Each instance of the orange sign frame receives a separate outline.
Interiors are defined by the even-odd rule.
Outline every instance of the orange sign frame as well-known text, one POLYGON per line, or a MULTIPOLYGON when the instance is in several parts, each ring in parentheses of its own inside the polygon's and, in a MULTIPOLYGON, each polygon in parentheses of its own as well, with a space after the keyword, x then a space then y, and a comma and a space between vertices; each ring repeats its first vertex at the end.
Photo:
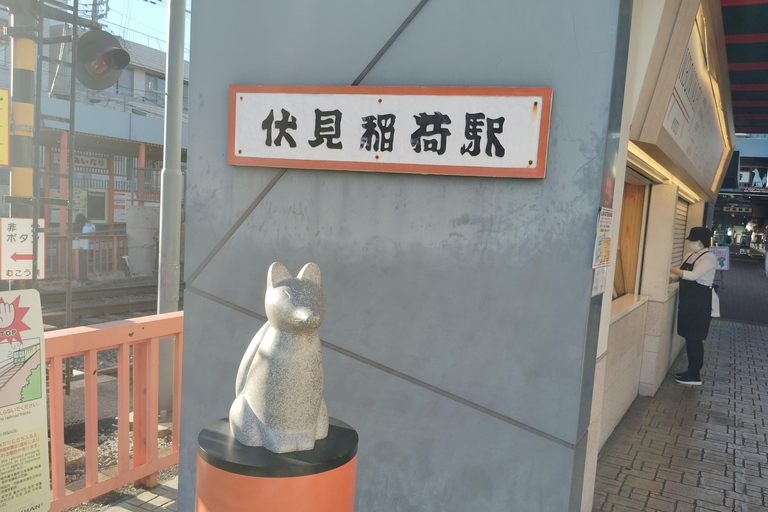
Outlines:
POLYGON ((546 170, 546 161, 548 145, 552 97, 552 89, 544 87, 524 88, 498 87, 391 87, 361 86, 296 86, 274 85, 247 85, 231 84, 229 88, 229 115, 227 163, 232 165, 283 168, 359 171, 468 176, 527 178, 544 178, 546 170), (536 167, 515 168, 456 166, 375 162, 318 160, 250 157, 237 156, 235 148, 236 106, 238 93, 279 93, 296 94, 399 95, 452 96, 542 96, 540 131, 539 135, 536 167))

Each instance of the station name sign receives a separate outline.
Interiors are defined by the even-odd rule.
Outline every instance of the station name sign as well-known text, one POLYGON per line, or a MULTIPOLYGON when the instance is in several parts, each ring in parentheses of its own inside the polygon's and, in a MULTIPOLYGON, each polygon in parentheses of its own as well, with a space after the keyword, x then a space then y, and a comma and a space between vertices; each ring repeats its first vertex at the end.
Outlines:
POLYGON ((435 87, 333 87, 230 85, 230 98, 228 146, 228 163, 232 165, 471 176, 541 178, 545 176, 552 94, 552 88, 435 87))

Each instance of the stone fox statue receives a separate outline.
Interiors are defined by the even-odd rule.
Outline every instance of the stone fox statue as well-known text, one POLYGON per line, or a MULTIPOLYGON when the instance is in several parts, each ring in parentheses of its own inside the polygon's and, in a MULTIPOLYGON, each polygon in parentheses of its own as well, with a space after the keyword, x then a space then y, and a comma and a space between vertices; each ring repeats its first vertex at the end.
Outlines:
POLYGON ((321 347, 317 331, 325 316, 325 299, 320 288, 320 268, 314 263, 307 263, 295 279, 279 261, 269 267, 265 305, 268 320, 251 341, 240 364, 236 380, 236 397, 230 409, 230 427, 235 438, 247 446, 262 446, 275 453, 311 450, 316 440, 327 437, 329 425, 327 408, 322 396, 323 384, 323 365, 321 347))

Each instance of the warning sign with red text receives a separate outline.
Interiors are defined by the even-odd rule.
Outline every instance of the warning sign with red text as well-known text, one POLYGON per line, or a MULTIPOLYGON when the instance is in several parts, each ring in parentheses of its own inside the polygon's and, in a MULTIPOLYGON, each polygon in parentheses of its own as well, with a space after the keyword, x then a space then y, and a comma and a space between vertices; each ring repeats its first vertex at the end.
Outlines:
POLYGON ((45 390, 45 359, 43 326, 39 292, 35 290, 0 292, 0 512, 46 511, 50 508, 51 496, 49 470, 47 425, 48 419, 45 390))
MULTIPOLYGON (((33 220, 29 218, 10 218, 2 217, 0 221, 0 271, 2 275, 0 281, 32 280, 33 270, 33 220)), ((37 247, 37 279, 45 279, 45 233, 39 233, 37 247)), ((38 219, 39 228, 45 228, 45 219, 38 219)))

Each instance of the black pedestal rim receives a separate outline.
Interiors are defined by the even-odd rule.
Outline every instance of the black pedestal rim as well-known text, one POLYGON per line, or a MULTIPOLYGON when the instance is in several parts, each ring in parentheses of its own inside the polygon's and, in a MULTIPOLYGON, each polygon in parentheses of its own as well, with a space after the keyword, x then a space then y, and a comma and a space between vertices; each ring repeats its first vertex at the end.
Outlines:
POLYGON ((208 464, 224 471, 247 476, 277 478, 304 476, 322 473, 336 469, 346 464, 356 456, 358 445, 358 435, 351 426, 335 418, 329 418, 329 433, 325 439, 317 440, 313 450, 280 454, 276 454, 262 447, 249 447, 237 441, 231 433, 228 418, 224 418, 206 427, 199 433, 197 452, 199 457, 208 464))

